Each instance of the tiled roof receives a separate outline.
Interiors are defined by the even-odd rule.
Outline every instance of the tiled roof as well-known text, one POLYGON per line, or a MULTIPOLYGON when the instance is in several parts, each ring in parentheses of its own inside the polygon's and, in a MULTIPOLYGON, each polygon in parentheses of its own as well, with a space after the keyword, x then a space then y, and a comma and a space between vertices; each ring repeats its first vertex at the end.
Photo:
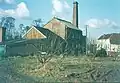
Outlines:
POLYGON ((101 36, 97 39, 99 40, 103 39, 107 39, 112 35, 110 34, 105 34, 101 36))
POLYGON ((118 44, 116 45, 120 44, 120 33, 113 33, 110 38, 110 43, 113 44, 118 44))
POLYGON ((110 43, 113 44, 118 44, 116 45, 120 44, 120 33, 114 33, 110 34, 105 34, 98 38, 98 40, 105 39, 110 39, 110 43))

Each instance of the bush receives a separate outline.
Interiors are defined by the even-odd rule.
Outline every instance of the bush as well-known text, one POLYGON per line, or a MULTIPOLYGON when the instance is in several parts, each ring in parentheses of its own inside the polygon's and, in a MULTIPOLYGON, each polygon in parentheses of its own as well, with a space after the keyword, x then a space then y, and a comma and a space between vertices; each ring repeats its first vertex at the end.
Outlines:
POLYGON ((105 49, 101 48, 101 49, 97 51, 95 56, 98 57, 106 57, 107 55, 107 53, 105 49))

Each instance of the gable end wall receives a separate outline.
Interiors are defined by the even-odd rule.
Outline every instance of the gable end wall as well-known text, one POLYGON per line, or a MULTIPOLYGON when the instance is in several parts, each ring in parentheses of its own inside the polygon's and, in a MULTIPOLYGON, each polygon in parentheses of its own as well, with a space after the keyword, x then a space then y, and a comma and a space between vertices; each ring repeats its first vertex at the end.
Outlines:
POLYGON ((55 19, 51 20, 50 22, 47 22, 49 23, 45 25, 44 28, 46 28, 53 32, 64 39, 65 39, 65 25, 61 22, 55 19))

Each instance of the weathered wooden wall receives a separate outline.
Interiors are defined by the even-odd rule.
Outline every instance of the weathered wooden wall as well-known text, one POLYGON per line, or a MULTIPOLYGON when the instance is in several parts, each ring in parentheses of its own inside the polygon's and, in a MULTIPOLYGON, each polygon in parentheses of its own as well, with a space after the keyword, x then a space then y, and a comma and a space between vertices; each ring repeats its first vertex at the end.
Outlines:
POLYGON ((68 48, 72 48, 69 50, 71 50, 70 54, 73 50, 74 53, 71 54, 76 54, 77 55, 85 52, 85 38, 82 34, 82 31, 73 29, 67 27, 66 30, 66 40, 68 43, 68 48))
POLYGON ((34 28, 33 28, 23 37, 26 39, 41 39, 39 38, 43 39, 41 38, 46 38, 42 33, 38 31, 34 28))
POLYGON ((65 39, 65 40, 67 43, 68 44, 66 49, 70 49, 68 51, 72 52, 73 51, 79 51, 79 53, 81 53, 85 52, 85 39, 82 34, 82 31, 81 30, 73 29, 72 30, 72 26, 70 27, 67 26, 63 23, 55 19, 52 20, 43 27, 46 28, 50 30, 51 31, 64 39, 65 39))
POLYGON ((73 39, 76 40, 82 40, 82 35, 83 37, 82 32, 81 30, 72 29, 68 27, 66 29, 66 39, 69 40, 73 39))
POLYGON ((72 29, 66 26, 59 21, 55 19, 51 21, 44 26, 44 28, 42 28, 36 27, 34 30, 34 28, 28 33, 27 34, 25 37, 27 40, 20 43, 11 44, 7 45, 6 49, 6 51, 7 49, 6 54, 11 55, 18 55, 16 54, 26 55, 37 52, 38 51, 44 51, 50 53, 61 54, 65 53, 69 54, 76 55, 83 53, 84 53, 85 49, 85 38, 82 34, 82 31, 80 30, 72 29), (38 32, 36 29, 36 28, 39 30, 38 32), (34 38, 34 42, 33 40, 34 38), (20 50, 21 49, 23 50, 20 50))
POLYGON ((53 20, 52 20, 43 27, 46 28, 58 35, 64 39, 65 39, 65 25, 63 24, 59 21, 55 19, 53 20))
POLYGON ((33 45, 39 44, 41 46, 43 44, 47 44, 47 43, 46 39, 33 39, 29 40, 22 40, 11 42, 7 42, 5 43, 6 47, 6 54, 5 52, 6 56, 14 56, 19 55, 23 56, 27 55, 32 54, 41 50, 41 48, 37 48, 33 45))
POLYGON ((23 41, 22 40, 16 41, 9 43, 5 43, 6 47, 6 55, 9 56, 21 55, 23 56, 36 53, 38 51, 44 51, 48 53, 51 53, 60 54, 64 52, 65 48, 64 45, 65 47, 65 40, 63 39, 59 36, 49 30, 45 29, 41 29, 41 31, 43 31, 45 35, 46 33, 47 38, 41 39, 27 39, 23 41))
POLYGON ((6 44, 6 56, 14 56, 19 55, 24 56, 33 54, 39 51, 43 51, 44 52, 58 54, 58 55, 60 54, 64 54, 64 53, 68 54, 77 55, 82 53, 82 51, 80 47, 82 45, 72 41, 67 42, 58 36, 51 36, 53 37, 49 37, 45 39, 33 39, 29 40, 21 41, 12 42, 8 44, 6 44))

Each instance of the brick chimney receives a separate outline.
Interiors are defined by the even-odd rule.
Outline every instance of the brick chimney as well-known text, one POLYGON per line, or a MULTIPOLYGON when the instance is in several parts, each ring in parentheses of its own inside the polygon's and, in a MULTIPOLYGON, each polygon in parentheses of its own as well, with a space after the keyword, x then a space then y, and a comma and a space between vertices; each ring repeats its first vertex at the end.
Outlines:
POLYGON ((77 28, 78 26, 78 3, 79 2, 75 1, 73 3, 73 23, 77 28))
POLYGON ((5 40, 5 36, 6 28, 0 27, 0 42, 4 42, 5 40))

